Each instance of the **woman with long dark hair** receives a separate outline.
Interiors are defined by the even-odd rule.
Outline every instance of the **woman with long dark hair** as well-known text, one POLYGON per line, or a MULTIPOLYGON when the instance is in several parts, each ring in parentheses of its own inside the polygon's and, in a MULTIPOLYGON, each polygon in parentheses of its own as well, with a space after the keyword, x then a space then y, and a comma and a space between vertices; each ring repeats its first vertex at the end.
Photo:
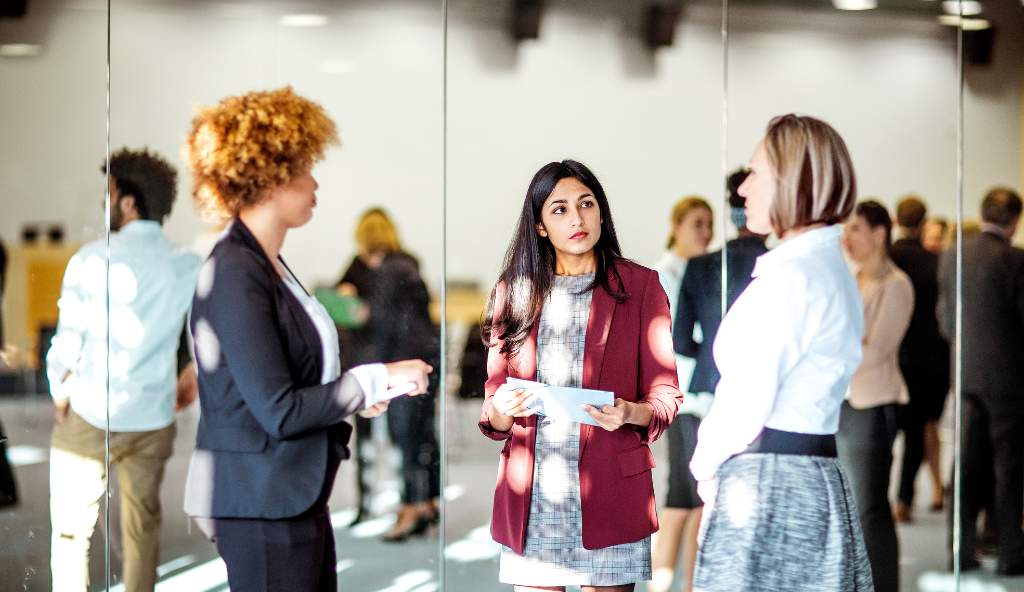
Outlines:
POLYGON ((674 418, 682 399, 678 388, 671 337, 668 300, 656 272, 622 258, 605 192, 592 172, 579 162, 568 160, 545 164, 532 179, 498 282, 491 295, 482 335, 489 348, 485 402, 479 424, 485 436, 504 442, 492 516, 492 537, 503 546, 499 579, 519 591, 562 590, 569 584, 586 590, 631 591, 636 581, 651 579, 650 535, 658 528, 651 472, 654 462, 649 445, 663 433, 674 418), (538 415, 532 403, 539 394, 505 384, 508 378, 533 380, 555 386, 613 391, 614 405, 584 407, 594 425, 538 415))

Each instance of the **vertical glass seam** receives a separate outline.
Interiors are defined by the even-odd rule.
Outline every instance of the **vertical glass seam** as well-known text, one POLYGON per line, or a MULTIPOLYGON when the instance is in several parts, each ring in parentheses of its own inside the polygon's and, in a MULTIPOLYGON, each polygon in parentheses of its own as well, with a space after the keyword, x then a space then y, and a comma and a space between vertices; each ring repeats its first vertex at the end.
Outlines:
POLYGON ((111 214, 110 176, 111 86, 111 0, 106 1, 106 86, 105 107, 106 111, 105 142, 105 218, 104 222, 105 238, 105 291, 104 295, 106 320, 105 325, 105 398, 104 465, 104 545, 105 590, 109 592, 111 585, 110 518, 110 404, 110 335, 111 331, 110 312, 110 253, 111 214))
POLYGON ((446 410, 448 402, 447 359, 448 350, 447 337, 447 182, 447 163, 448 149, 447 145, 448 35, 448 0, 442 0, 442 80, 441 105, 442 115, 441 212, 441 256, 440 309, 440 326, 439 387, 440 401, 439 422, 440 426, 439 443, 441 450, 440 476, 441 488, 438 552, 439 557, 438 576, 439 590, 445 590, 446 570, 445 556, 447 521, 447 500, 444 492, 448 484, 447 415, 446 410))
POLYGON ((964 103, 963 16, 963 3, 958 1, 959 22, 956 34, 956 89, 955 100, 957 117, 956 124, 956 248, 955 296, 956 300, 954 339, 954 458, 952 548, 954 583, 954 591, 959 592, 961 588, 961 542, 963 526, 961 513, 962 499, 962 486, 963 402, 963 264, 964 180, 964 103))
POLYGON ((723 194, 723 207, 720 217, 720 228, 722 244, 721 251, 721 316, 724 320, 727 311, 728 295, 727 229, 727 218, 730 218, 729 214, 728 189, 726 181, 729 169, 728 158, 728 81, 729 74, 728 65, 729 60, 728 43, 728 0, 722 0, 721 36, 722 48, 722 135, 720 188, 725 186, 726 190, 723 194))

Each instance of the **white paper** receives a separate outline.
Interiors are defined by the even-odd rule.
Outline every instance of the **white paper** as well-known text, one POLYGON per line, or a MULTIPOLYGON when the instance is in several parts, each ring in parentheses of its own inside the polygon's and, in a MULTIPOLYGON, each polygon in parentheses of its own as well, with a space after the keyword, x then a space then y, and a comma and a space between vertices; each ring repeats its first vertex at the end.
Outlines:
POLYGON ((514 378, 508 378, 505 383, 514 388, 528 390, 537 396, 536 400, 530 405, 530 409, 535 409, 539 415, 543 415, 559 421, 570 421, 597 426, 600 425, 583 409, 583 405, 591 405, 598 409, 606 405, 614 405, 614 393, 609 391, 568 387, 559 387, 537 382, 514 378))

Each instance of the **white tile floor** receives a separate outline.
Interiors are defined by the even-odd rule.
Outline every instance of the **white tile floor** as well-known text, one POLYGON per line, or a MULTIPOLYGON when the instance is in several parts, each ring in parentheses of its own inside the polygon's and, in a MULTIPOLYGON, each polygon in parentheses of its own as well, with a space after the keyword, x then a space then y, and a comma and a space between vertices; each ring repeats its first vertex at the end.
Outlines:
MULTIPOLYGON (((446 528, 429 536, 398 545, 383 544, 377 537, 391 526, 390 512, 398 501, 398 485, 387 461, 377 468, 374 505, 379 516, 354 528, 346 528, 354 501, 352 463, 344 463, 330 503, 334 513, 340 589, 346 592, 429 592, 440 589, 440 577, 445 578, 444 590, 474 592, 509 589, 496 582, 497 545, 491 541, 487 527, 498 451, 497 444, 479 436, 475 426, 478 406, 472 402, 448 405, 447 451, 446 528), (443 547, 445 560, 439 561, 443 547)), ((51 419, 47 399, 0 399, 0 418, 10 439, 10 459, 15 462, 23 500, 20 506, 0 512, 0 590, 40 591, 49 589, 46 454, 51 419)), ((162 574, 158 592, 227 590, 224 568, 211 545, 192 529, 180 509, 185 470, 194 435, 195 412, 181 416, 175 456, 169 464, 163 493, 162 574)), ((900 526, 902 586, 903 591, 944 592, 957 590, 951 574, 945 573, 945 515, 932 513, 918 508, 914 524, 900 526)), ((970 574, 961 581, 960 592, 1024 592, 1024 579, 999 579, 983 574, 970 574)), ((103 589, 102 529, 98 529, 96 550, 91 567, 96 590, 103 589)), ((116 533, 116 506, 112 506, 115 536, 110 537, 115 578, 113 590, 121 590, 116 584, 119 542, 116 533)), ((664 443, 656 447, 660 467, 666 466, 664 443)), ((665 481, 661 467, 654 476, 660 488, 665 481)), ((928 500, 928 486, 922 481, 921 500, 928 500)))

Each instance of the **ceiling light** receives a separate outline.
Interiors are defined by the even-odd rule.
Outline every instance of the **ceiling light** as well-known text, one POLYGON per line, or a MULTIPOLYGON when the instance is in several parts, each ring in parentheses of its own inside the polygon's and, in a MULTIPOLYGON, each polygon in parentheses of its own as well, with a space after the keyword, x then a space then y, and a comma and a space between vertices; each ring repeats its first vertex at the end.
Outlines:
POLYGON ((967 31, 974 31, 987 29, 991 27, 991 23, 987 19, 969 18, 962 18, 956 15, 940 15, 938 18, 940 24, 953 27, 960 26, 961 29, 967 31))
POLYGON ((877 8, 877 0, 833 0, 833 4, 836 9, 853 11, 862 10, 868 10, 877 8))
POLYGON ((4 44, 0 45, 0 57, 30 57, 39 55, 42 46, 33 44, 19 44, 4 44))
POLYGON ((280 17, 279 22, 282 26, 291 27, 319 27, 324 26, 328 23, 328 19, 325 15, 311 14, 288 14, 280 17))
POLYGON ((947 0, 942 3, 942 8, 947 14, 954 15, 972 16, 981 14, 983 10, 981 2, 974 0, 947 0))

